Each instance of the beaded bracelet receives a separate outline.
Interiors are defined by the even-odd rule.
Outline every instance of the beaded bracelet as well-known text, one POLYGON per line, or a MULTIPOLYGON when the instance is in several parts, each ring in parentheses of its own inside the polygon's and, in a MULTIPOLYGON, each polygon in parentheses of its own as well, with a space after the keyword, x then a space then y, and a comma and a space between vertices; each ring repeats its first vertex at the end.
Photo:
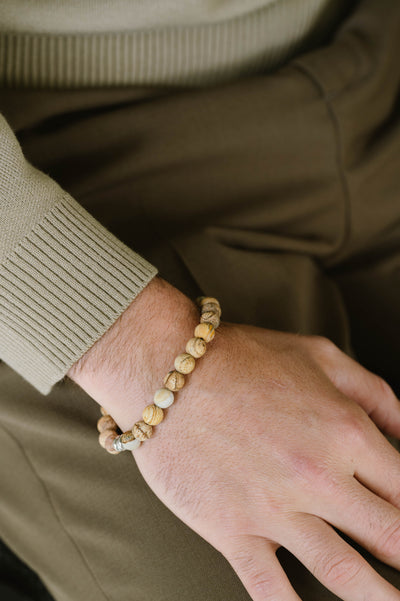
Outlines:
POLYGON ((135 423, 130 431, 121 432, 113 418, 101 407, 100 409, 102 416, 97 423, 97 428, 99 432, 99 444, 111 454, 118 454, 123 451, 138 449, 141 443, 152 436, 154 426, 159 424, 164 418, 164 410, 174 403, 174 393, 181 389, 185 383, 185 376, 193 371, 195 366, 195 360, 203 356, 206 351, 207 343, 213 339, 220 323, 221 313, 220 303, 216 298, 201 296, 195 300, 201 311, 200 323, 194 329, 194 336, 187 343, 185 348, 186 352, 176 356, 174 363, 175 369, 168 372, 163 381, 164 386, 155 392, 152 404, 145 407, 142 416, 142 420, 135 423))

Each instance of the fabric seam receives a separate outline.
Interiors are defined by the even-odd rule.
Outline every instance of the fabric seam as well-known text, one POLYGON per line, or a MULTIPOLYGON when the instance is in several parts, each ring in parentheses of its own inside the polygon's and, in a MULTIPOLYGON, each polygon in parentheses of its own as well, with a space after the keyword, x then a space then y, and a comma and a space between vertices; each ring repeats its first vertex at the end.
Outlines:
POLYGON ((104 591, 91 568, 84 554, 76 542, 63 523, 59 514, 51 497, 49 490, 40 476, 31 460, 29 458, 24 448, 12 433, 8 429, 4 424, 0 423, 0 426, 3 430, 17 445, 21 451, 24 458, 28 466, 35 477, 42 487, 43 490, 55 517, 60 527, 64 532, 76 550, 92 579, 107 601, 112 601, 104 591))
POLYGON ((332 101, 340 92, 328 93, 313 72, 303 64, 297 63, 292 65, 300 71, 306 74, 318 90, 327 109, 335 139, 335 163, 341 186, 342 192, 343 218, 343 232, 336 249, 330 256, 324 258, 324 263, 334 263, 336 257, 341 254, 350 240, 352 231, 351 219, 352 214, 350 188, 344 167, 343 156, 343 140, 339 118, 333 106, 332 101))

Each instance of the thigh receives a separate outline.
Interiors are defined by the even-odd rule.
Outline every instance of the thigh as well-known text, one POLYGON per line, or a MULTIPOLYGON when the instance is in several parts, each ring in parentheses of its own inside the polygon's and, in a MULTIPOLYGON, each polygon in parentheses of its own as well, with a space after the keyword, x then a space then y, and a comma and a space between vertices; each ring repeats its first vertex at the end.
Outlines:
POLYGON ((400 236, 399 232, 397 249, 383 253, 372 253, 367 261, 362 261, 360 265, 348 265, 335 272, 335 279, 343 297, 351 326, 351 334, 355 351, 361 362, 368 368, 384 377, 395 390, 400 399, 400 372, 399 368, 400 346, 399 336, 400 330, 400 236))
POLYGON ((358 358, 364 365, 387 379, 400 396, 400 380, 398 367, 400 320, 400 136, 400 72, 397 58, 400 52, 400 5, 387 0, 380 2, 365 0, 340 31, 333 52, 337 54, 330 69, 325 68, 330 49, 300 57, 296 62, 313 81, 329 111, 337 140, 337 171, 343 185, 343 235, 335 251, 321 258, 324 270, 340 289, 348 316, 353 347, 358 358), (362 25, 359 19, 362 14, 364 21, 362 25))
MULTIPOLYGON (((99 414, 98 405, 81 389, 67 378, 57 384, 48 396, 41 395, 4 363, 0 363, 0 442, 2 446, 2 460, 0 467, 2 498, 0 509, 0 535, 13 551, 40 576, 47 588, 57 601, 117 600, 123 598, 147 601, 210 601, 250 601, 250 597, 227 560, 215 549, 174 515, 151 490, 142 476, 131 454, 109 455, 99 446, 96 425, 99 414)), ((337 598, 328 591, 285 549, 279 549, 278 556, 294 587, 302 599, 309 601, 333 601, 337 598)), ((289 278, 293 285, 285 284, 286 292, 294 297, 302 292, 296 275, 303 267, 293 258, 281 263, 282 273, 277 268, 269 283, 275 286, 289 278)), ((376 570, 400 589, 400 572, 381 563, 360 549, 376 570)), ((299 309, 307 323, 309 313, 324 313, 316 304, 300 304, 299 309)), ((245 304, 236 308, 238 321, 246 321, 249 307, 245 304)), ((261 279, 251 277, 252 262, 248 261, 249 280, 252 286, 261 279)), ((178 281, 178 270, 170 274, 178 281)), ((316 297, 323 294, 322 288, 315 292, 316 297)), ((262 287, 258 299, 262 303, 262 287)), ((254 315, 250 322, 258 324, 254 315)), ((228 291, 221 304, 230 296, 228 291)))
POLYGON ((1 390, 1 419, 0 436, 3 451, 1 464, 2 494, 0 529, 3 540, 39 575, 55 599, 69 601, 130 598, 145 600, 187 599, 204 600, 210 598, 225 600, 227 590, 231 599, 248 600, 239 582, 223 557, 168 510, 147 486, 130 454, 114 457, 109 455, 98 445, 96 427, 99 412, 97 404, 72 382, 68 380, 58 384, 48 397, 40 395, 3 363, 0 368, 1 390))

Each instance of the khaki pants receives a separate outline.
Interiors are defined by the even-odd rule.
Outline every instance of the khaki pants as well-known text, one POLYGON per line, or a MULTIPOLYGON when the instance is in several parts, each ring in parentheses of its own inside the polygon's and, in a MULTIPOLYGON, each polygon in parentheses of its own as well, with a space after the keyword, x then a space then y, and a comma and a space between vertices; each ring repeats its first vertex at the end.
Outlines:
MULTIPOLYGON (((400 3, 395 0, 362 0, 343 21, 329 43, 296 58, 279 70, 203 89, 144 88, 62 91, 2 91, 0 107, 16 130, 28 160, 52 176, 114 234, 159 267, 160 275, 192 298, 201 293, 219 297, 225 320, 300 333, 325 335, 395 386, 399 387, 400 281, 400 118, 399 109, 400 3)), ((130 453, 110 457, 98 444, 96 426, 100 408, 90 397, 67 379, 57 384, 50 395, 42 396, 7 365, 0 362, 0 407, 1 481, 0 538, 38 574, 57 601, 89 601, 129 599, 136 601, 249 601, 249 596, 226 559, 167 509, 146 484, 130 453)), ((335 600, 284 548, 277 553, 299 595, 306 601, 335 600)), ((400 573, 367 555, 376 570, 400 589, 400 573)))

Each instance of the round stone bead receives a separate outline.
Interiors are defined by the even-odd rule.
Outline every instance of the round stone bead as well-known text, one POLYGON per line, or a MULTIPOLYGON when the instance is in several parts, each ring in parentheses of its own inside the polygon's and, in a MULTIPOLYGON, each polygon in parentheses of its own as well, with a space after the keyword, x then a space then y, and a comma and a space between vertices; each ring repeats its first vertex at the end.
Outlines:
POLYGON ((174 401, 174 393, 170 390, 166 388, 159 388, 155 393, 153 399, 155 405, 163 409, 168 408, 174 401))
POLYGON ((207 311, 202 314, 200 318, 200 323, 206 323, 204 322, 210 323, 214 326, 215 330, 220 324, 220 318, 215 312, 211 311, 207 311))
POLYGON ((108 415, 107 411, 102 407, 100 407, 100 411, 102 416, 104 416, 108 415))
POLYGON ((164 413, 163 409, 158 406, 154 404, 152 404, 145 407, 142 414, 142 418, 144 422, 148 424, 153 426, 158 425, 162 421, 164 417, 164 413))
POLYGON ((218 317, 221 317, 222 312, 220 307, 219 304, 208 302, 210 303, 204 303, 201 307, 201 313, 203 314, 207 312, 212 312, 218 315, 218 317))
POLYGON ((153 429, 151 425, 147 424, 143 421, 142 420, 135 423, 132 429, 135 438, 139 439, 140 441, 144 441, 152 436, 152 431, 153 429))
POLYGON ((125 444, 134 440, 135 440, 132 430, 128 430, 120 435, 120 437, 121 443, 125 444))
POLYGON ((109 415, 105 415, 98 420, 97 424, 97 428, 100 433, 106 430, 115 430, 117 429, 117 425, 113 418, 109 415))
POLYGON ((193 337, 187 342, 186 347, 186 351, 191 355, 196 358, 200 358, 206 352, 207 346, 205 340, 199 337, 193 337))
POLYGON ((196 300, 197 303, 201 308, 204 304, 209 303, 213 303, 219 306, 220 306, 220 304, 218 300, 216 298, 212 297, 203 296, 199 296, 196 300))
POLYGON ((104 448, 106 448, 105 444, 106 444, 107 439, 112 441, 119 435, 113 430, 105 430, 99 434, 98 440, 100 445, 104 448))
POLYGON ((173 370, 168 372, 164 379, 163 383, 165 387, 171 391, 177 391, 184 387, 185 381, 185 376, 176 370, 173 370))
POLYGON ((207 342, 209 342, 214 338, 215 334, 215 329, 214 327, 211 323, 205 322, 197 325, 194 331, 194 333, 195 337, 198 337, 202 338, 207 342))
POLYGON ((105 446, 104 447, 107 452, 111 454, 118 454, 121 452, 115 448, 114 445, 114 440, 116 439, 108 438, 107 438, 105 442, 105 446))
POLYGON ((174 365, 176 370, 182 374, 186 374, 190 373, 194 370, 195 366, 195 358, 191 354, 187 353, 181 353, 175 358, 174 365))

